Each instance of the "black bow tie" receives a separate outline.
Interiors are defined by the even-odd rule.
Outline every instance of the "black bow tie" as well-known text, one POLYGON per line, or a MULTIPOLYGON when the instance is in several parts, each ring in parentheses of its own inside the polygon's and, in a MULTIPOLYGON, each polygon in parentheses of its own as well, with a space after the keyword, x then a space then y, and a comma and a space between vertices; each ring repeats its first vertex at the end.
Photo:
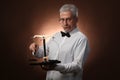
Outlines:
POLYGON ((61 31, 61 34, 63 38, 65 36, 70 37, 70 35, 67 31, 67 33, 61 31))

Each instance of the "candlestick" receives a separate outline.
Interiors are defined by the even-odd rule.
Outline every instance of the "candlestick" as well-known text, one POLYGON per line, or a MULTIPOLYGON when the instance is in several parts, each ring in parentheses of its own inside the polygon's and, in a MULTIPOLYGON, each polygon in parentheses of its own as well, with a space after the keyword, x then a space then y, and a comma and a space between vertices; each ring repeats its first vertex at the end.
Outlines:
MULTIPOLYGON (((46 46, 45 37, 43 35, 43 41, 44 53, 44 57, 46 57, 46 46)), ((46 61, 46 58, 45 59, 46 61)))
POLYGON ((57 60, 48 60, 46 53, 46 39, 45 41, 46 37, 42 35, 36 35, 32 38, 40 37, 38 38, 42 38, 43 42, 43 47, 44 55, 43 60, 45 61, 39 62, 38 62, 34 60, 35 62, 30 63, 30 65, 40 65, 41 67, 45 65, 49 65, 47 66, 52 65, 56 65, 57 63, 61 63, 61 61, 57 60))

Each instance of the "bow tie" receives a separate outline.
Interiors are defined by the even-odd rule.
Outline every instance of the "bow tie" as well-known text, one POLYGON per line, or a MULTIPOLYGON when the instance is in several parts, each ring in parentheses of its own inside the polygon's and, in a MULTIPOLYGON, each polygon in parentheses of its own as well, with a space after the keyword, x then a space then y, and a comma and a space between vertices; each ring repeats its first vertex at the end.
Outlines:
POLYGON ((70 35, 67 31, 67 33, 61 31, 61 34, 63 38, 65 36, 70 37, 70 35))

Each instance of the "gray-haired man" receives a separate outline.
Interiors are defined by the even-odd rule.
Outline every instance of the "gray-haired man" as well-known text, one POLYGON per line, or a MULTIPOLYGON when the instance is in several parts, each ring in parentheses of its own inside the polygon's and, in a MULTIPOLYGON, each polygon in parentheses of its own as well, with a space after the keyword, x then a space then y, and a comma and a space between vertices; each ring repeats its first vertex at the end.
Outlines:
MULTIPOLYGON (((47 44, 47 53, 48 59, 57 60, 61 61, 62 62, 56 65, 51 68, 47 67, 47 73, 46 80, 82 80, 83 65, 85 61, 88 54, 89 49, 87 37, 82 33, 78 30, 77 26, 78 18, 78 10, 76 6, 72 4, 64 4, 60 9, 60 18, 59 20, 60 24, 64 30, 63 32, 59 32, 54 35, 53 36, 49 41, 47 44)), ((43 57, 42 52, 43 52, 41 47, 38 47, 36 51, 37 51, 34 55, 39 57, 43 57)), ((36 48, 35 49, 36 44, 34 43, 32 43, 29 48, 31 49, 29 50, 35 51, 36 48)))

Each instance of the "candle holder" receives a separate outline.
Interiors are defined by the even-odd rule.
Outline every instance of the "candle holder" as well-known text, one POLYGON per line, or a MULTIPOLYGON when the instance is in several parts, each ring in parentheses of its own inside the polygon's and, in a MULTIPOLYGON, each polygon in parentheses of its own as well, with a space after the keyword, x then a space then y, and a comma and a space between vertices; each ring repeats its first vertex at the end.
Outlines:
POLYGON ((56 65, 57 63, 61 63, 61 61, 57 60, 48 60, 46 53, 46 43, 45 36, 43 35, 36 35, 32 38, 42 38, 43 42, 44 55, 43 60, 44 61, 40 62, 36 59, 35 61, 35 59, 31 59, 30 61, 31 63, 29 64, 34 66, 34 65, 47 66, 56 65))

